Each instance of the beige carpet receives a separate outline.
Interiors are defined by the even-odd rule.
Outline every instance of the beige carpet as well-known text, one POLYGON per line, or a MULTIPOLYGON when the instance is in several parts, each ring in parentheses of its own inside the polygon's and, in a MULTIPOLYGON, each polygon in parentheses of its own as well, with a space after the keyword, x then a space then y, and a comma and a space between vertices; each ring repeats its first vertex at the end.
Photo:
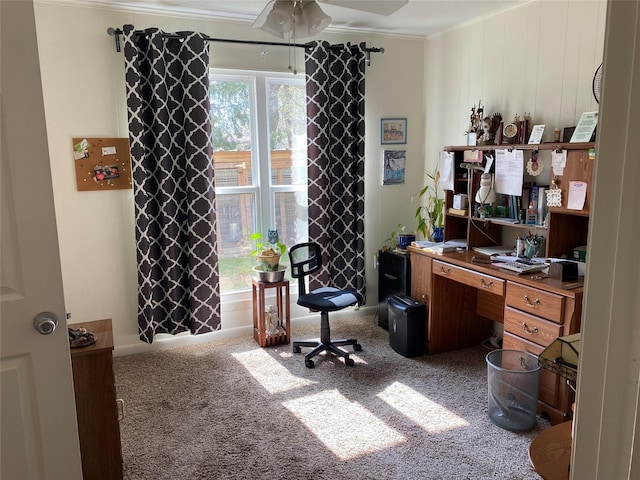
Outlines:
MULTIPOLYGON (((373 315, 355 314, 349 318, 332 322, 332 337, 356 337, 364 349, 352 356, 357 364, 351 368, 330 354, 316 361, 316 369, 305 368, 302 354, 292 354, 290 345, 262 349, 249 337, 158 352, 114 358, 118 396, 126 401, 126 415, 121 424, 125 479, 391 479, 537 479, 528 462, 528 447, 532 439, 549 423, 539 418, 535 430, 525 433, 510 432, 492 424, 487 415, 487 350, 480 346, 445 354, 408 359, 397 354, 389 346, 387 332, 377 326, 373 315)), ((293 328, 294 339, 318 338, 319 324, 293 328)))

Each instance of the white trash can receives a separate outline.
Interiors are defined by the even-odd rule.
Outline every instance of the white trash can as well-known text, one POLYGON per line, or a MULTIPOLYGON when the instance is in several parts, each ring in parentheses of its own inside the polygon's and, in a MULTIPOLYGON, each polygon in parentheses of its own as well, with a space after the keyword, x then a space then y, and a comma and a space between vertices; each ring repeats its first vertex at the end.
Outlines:
POLYGON ((513 431, 525 431, 535 427, 539 385, 539 369, 537 357, 526 352, 514 350, 495 350, 486 355, 488 374, 488 414, 491 421, 499 427, 513 431))

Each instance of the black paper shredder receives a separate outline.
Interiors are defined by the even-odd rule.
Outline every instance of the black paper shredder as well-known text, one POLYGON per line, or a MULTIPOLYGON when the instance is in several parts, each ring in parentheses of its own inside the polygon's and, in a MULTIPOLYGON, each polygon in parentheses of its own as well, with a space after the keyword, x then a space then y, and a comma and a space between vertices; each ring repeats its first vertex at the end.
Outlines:
POLYGON ((402 295, 394 295, 388 299, 388 320, 389 342, 394 351, 405 357, 411 357, 420 356, 425 353, 426 337, 426 306, 408 296, 402 295))

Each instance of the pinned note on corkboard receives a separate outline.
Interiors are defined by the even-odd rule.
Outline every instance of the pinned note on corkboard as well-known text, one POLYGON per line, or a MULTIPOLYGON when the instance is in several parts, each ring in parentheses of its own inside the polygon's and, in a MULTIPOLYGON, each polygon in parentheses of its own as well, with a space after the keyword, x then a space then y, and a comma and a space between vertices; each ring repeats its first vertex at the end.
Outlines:
POLYGON ((77 190, 82 191, 132 189, 131 163, 128 138, 99 138, 79 137, 72 139, 72 149, 76 172, 77 190))

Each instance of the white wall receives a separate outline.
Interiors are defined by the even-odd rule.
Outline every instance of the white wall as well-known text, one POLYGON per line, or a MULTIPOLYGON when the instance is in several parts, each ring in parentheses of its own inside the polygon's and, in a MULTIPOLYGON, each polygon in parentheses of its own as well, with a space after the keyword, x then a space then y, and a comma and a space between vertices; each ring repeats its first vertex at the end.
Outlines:
MULTIPOLYGON (((125 95, 123 54, 115 51, 113 38, 107 35, 107 28, 130 23, 139 29, 155 26, 167 31, 196 30, 213 37, 273 41, 275 40, 243 23, 212 21, 202 18, 144 14, 139 12, 71 5, 36 0, 35 7, 46 115, 59 236, 66 308, 72 315, 71 322, 105 318, 113 319, 116 354, 130 353, 148 348, 137 338, 137 291, 133 199, 131 190, 77 192, 71 145, 71 137, 128 137, 125 95)), ((424 40, 376 35, 328 33, 321 37, 333 42, 367 42, 368 46, 385 47, 385 54, 373 54, 366 81, 366 185, 365 232, 367 255, 368 306, 376 306, 377 297, 377 273, 373 268, 373 258, 378 247, 397 223, 412 224, 413 217, 407 199, 421 187, 424 159, 424 123, 423 104, 424 40), (402 186, 381 186, 381 147, 379 143, 379 119, 392 116, 408 117, 408 145, 400 147, 407 150, 407 183, 402 186)), ((212 67, 287 71, 289 53, 287 48, 211 43, 212 67), (266 47, 270 52, 263 62, 259 53, 266 47)), ((225 296, 222 303, 222 331, 193 338, 187 335, 156 341, 153 347, 172 346, 185 342, 206 341, 225 335, 250 332, 251 304, 250 294, 225 296)), ((303 50, 296 51, 299 72, 303 71, 303 50)), ((306 316, 306 310, 294 309, 294 316, 306 316)))
POLYGON ((464 132, 468 129, 470 109, 481 100, 486 114, 500 112, 506 121, 512 120, 516 114, 530 113, 534 124, 546 124, 543 141, 552 141, 554 128, 575 126, 582 112, 598 110, 598 105, 592 94, 592 79, 597 67, 602 61, 606 8, 606 1, 542 1, 530 1, 519 7, 466 24, 429 38, 427 45, 425 97, 426 105, 426 149, 428 166, 434 165, 443 145, 465 145, 464 132))

